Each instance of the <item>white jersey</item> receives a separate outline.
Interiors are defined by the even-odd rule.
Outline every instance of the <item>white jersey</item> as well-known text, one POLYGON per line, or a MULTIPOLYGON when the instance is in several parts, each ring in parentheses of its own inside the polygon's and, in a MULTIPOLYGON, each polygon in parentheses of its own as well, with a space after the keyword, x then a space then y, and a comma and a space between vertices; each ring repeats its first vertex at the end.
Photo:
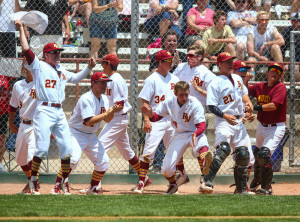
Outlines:
POLYGON ((47 63, 43 61, 39 61, 39 60, 35 55, 34 61, 30 65, 26 64, 26 68, 33 74, 35 85, 36 92, 38 101, 43 101, 55 103, 62 103, 65 98, 65 92, 66 82, 78 83, 81 79, 75 78, 76 74, 68 71, 63 68, 60 64, 56 64, 55 69, 47 63))
MULTIPOLYGON (((261 34, 258 32, 257 26, 253 27, 250 33, 253 36, 254 40, 254 50, 258 52, 263 44, 263 43, 273 41, 275 41, 275 38, 273 34, 276 30, 277 32, 277 28, 269 24, 266 29, 265 33, 261 34)), ((264 52, 270 50, 271 46, 266 46, 264 50, 264 52)))
POLYGON ((193 132, 197 129, 196 128, 195 124, 202 123, 200 122, 205 122, 205 118, 204 111, 199 101, 195 97, 191 96, 189 96, 188 100, 181 108, 177 102, 177 98, 174 94, 173 96, 168 98, 165 102, 159 104, 159 105, 156 110, 156 114, 161 116, 165 116, 169 115, 171 117, 172 123, 174 127, 177 132, 193 132))
POLYGON ((200 101, 204 108, 206 104, 206 97, 204 96, 200 93, 195 90, 190 81, 194 80, 201 89, 207 91, 207 87, 211 81, 215 78, 215 74, 212 73, 208 68, 203 65, 202 65, 192 68, 187 64, 189 63, 182 63, 177 66, 177 67, 173 73, 175 75, 178 77, 180 81, 185 81, 189 83, 190 85, 190 89, 191 93, 190 95, 195 97, 200 101))
POLYGON ((22 120, 33 120, 33 116, 35 112, 37 103, 36 96, 35 88, 34 86, 34 82, 27 83, 25 79, 18 81, 14 84, 10 101, 10 105, 15 108, 20 108, 19 110, 19 114, 22 120))
POLYGON ((101 95, 100 100, 96 97, 92 91, 91 89, 89 92, 87 92, 81 96, 76 105, 70 118, 68 122, 70 127, 71 127, 81 132, 86 133, 95 133, 100 127, 101 122, 98 123, 92 126, 85 125, 84 122, 85 119, 98 115, 105 112, 109 107, 109 102, 106 96, 105 95, 101 95))
MULTIPOLYGON (((244 105, 241 98, 249 92, 243 83, 243 81, 241 77, 235 74, 231 74, 232 78, 234 82, 234 85, 227 76, 223 75, 217 76, 211 83, 208 87, 207 95, 207 105, 212 105, 216 106, 223 112, 230 115, 238 115, 242 116, 244 112, 244 105)), ((220 118, 219 116, 215 118, 220 118)))
POLYGON ((166 77, 164 77, 160 74, 157 72, 153 72, 144 82, 143 88, 139 94, 139 98, 143 99, 149 102, 149 104, 152 108, 155 113, 155 111, 160 102, 162 102, 167 98, 174 95, 174 90, 175 84, 180 80, 176 76, 170 73, 168 73, 166 77))
POLYGON ((124 101, 124 108, 120 111, 115 113, 115 116, 124 114, 131 110, 132 106, 130 104, 128 100, 128 88, 126 83, 123 77, 118 73, 114 73, 114 74, 110 76, 110 79, 113 81, 109 81, 107 84, 107 89, 105 94, 107 97, 109 101, 109 107, 113 106, 117 101, 124 101))

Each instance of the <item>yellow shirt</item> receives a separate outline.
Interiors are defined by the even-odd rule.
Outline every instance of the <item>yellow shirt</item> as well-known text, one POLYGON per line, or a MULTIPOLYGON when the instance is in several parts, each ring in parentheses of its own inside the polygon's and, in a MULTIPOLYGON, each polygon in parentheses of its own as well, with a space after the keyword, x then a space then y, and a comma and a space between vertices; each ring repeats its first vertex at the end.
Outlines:
POLYGON ((221 42, 210 44, 208 43, 208 39, 212 38, 217 39, 226 39, 234 36, 234 35, 230 27, 231 26, 225 25, 224 29, 221 31, 220 32, 216 31, 215 26, 211 27, 211 28, 204 32, 202 40, 202 46, 206 51, 209 55, 213 55, 221 51, 223 47, 224 47, 228 44, 226 43, 221 43, 221 42))

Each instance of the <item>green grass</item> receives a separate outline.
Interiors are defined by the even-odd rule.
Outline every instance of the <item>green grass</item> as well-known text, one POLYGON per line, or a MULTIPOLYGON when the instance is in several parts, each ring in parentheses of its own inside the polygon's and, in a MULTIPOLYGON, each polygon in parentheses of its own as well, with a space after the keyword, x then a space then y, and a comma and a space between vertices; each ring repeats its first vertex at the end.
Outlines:
MULTIPOLYGON (((0 217, 14 216, 18 217, 25 216, 46 216, 76 217, 93 216, 97 217, 106 216, 158 216, 171 216, 300 216, 300 196, 253 196, 231 195, 175 195, 171 196, 155 195, 122 195, 82 196, 77 195, 69 196, 54 196, 46 195, 36 196, 14 195, 0 195, 0 217)), ((283 220, 288 222, 288 219, 283 220)))

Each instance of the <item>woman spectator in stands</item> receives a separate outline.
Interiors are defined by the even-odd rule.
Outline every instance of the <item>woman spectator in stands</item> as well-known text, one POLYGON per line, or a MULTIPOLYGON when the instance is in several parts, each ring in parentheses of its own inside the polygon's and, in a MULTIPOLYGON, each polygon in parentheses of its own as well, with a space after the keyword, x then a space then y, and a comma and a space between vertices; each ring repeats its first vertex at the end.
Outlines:
POLYGON ((187 47, 194 44, 201 45, 201 40, 203 36, 203 33, 213 25, 213 19, 214 11, 206 7, 209 1, 210 0, 197 0, 197 7, 191 8, 188 13, 187 16, 187 29, 185 34, 185 38, 184 42, 187 47))
POLYGON ((91 50, 89 56, 90 57, 98 58, 98 52, 101 46, 101 39, 103 35, 106 40, 107 49, 109 54, 116 54, 117 29, 118 23, 118 12, 121 12, 123 9, 123 0, 92 0, 92 11, 89 22, 90 26, 89 31, 90 29, 91 45, 91 50))
POLYGON ((231 11, 228 13, 227 24, 231 26, 233 32, 237 39, 237 43, 235 47, 236 52, 238 61, 239 60, 244 60, 246 51, 247 37, 248 33, 252 30, 252 25, 256 25, 257 24, 256 15, 257 17, 257 12, 253 10, 252 11, 252 7, 251 0, 234 0, 235 5, 236 7, 236 11, 231 11))
MULTIPOLYGON (((262 11, 257 13, 257 20, 258 24, 250 32, 247 37, 247 46, 248 56, 252 56, 247 60, 252 62, 259 61, 270 61, 283 62, 283 58, 281 48, 285 43, 283 36, 278 32, 277 28, 269 24, 269 20, 270 16, 268 12, 262 11)), ((250 65, 255 69, 256 65, 250 65)))
POLYGON ((147 17, 144 26, 148 33, 155 36, 159 35, 160 39, 167 31, 170 28, 176 31, 180 38, 182 34, 178 24, 178 19, 179 17, 177 12, 176 11, 178 7, 178 0, 150 0, 149 3, 149 7, 147 17))
POLYGON ((75 17, 76 15, 76 13, 80 15, 84 15, 85 16, 85 20, 88 28, 89 28, 89 21, 90 15, 92 11, 92 7, 91 0, 69 0, 69 6, 73 8, 73 10, 71 16, 71 17, 75 17))

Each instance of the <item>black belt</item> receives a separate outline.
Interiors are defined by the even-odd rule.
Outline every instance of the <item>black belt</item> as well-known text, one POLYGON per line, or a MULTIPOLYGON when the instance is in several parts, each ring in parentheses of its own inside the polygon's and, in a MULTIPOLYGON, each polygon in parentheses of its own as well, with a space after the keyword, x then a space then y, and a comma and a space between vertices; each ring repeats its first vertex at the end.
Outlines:
POLYGON ((61 108, 61 104, 59 103, 52 103, 44 102, 41 104, 46 106, 50 105, 52 107, 61 108))
POLYGON ((127 113, 123 113, 125 114, 120 114, 123 115, 127 115, 127 113))
POLYGON ((237 118, 235 119, 240 119, 241 117, 241 115, 233 115, 237 118))
POLYGON ((32 124, 32 120, 22 120, 23 124, 31 125, 32 124))
POLYGON ((262 123, 260 124, 264 127, 268 127, 270 126, 273 127, 278 125, 276 123, 272 124, 266 124, 262 123))

